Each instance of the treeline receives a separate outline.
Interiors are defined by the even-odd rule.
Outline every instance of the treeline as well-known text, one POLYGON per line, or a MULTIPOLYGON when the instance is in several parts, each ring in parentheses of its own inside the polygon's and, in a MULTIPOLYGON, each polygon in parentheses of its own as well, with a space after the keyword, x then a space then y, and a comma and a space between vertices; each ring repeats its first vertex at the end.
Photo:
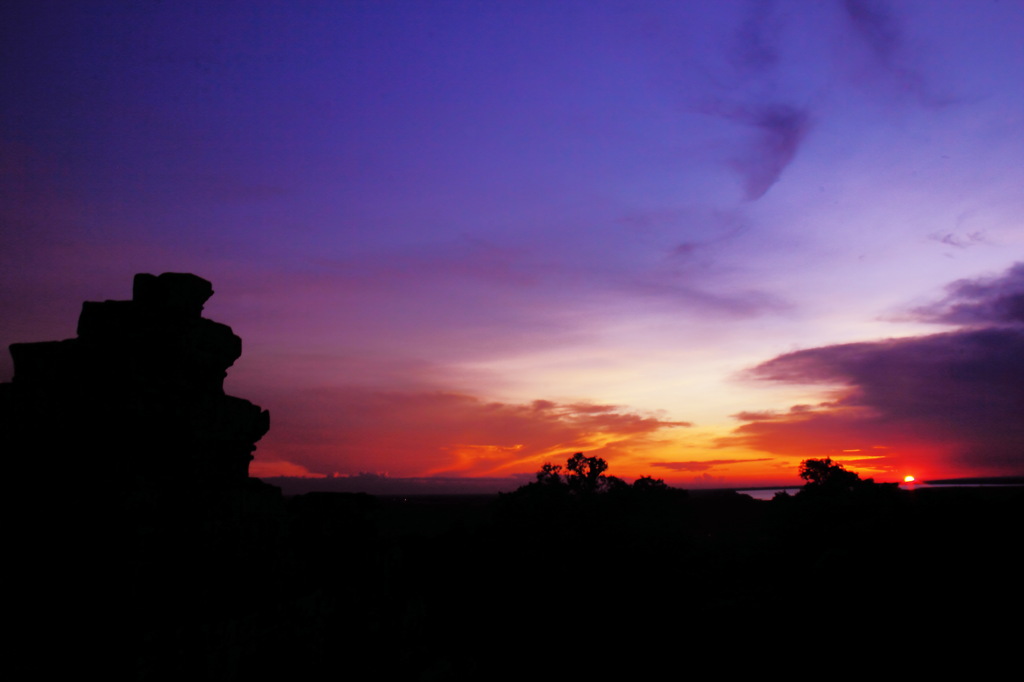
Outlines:
POLYGON ((214 670, 218 679, 310 678, 332 672, 360 679, 469 680, 531 676, 543 679, 601 677, 622 665, 643 668, 656 652, 710 653, 724 642, 771 643, 817 619, 835 636, 867 627, 885 628, 895 585, 919 584, 922 576, 944 583, 943 602, 920 603, 901 617, 902 626, 929 629, 944 616, 946 599, 968 604, 965 617, 982 618, 993 599, 1004 607, 1022 604, 1015 552, 1004 539, 1017 528, 1024 505, 1020 493, 932 495, 862 480, 829 460, 809 460, 801 470, 806 482, 801 492, 764 503, 736 493, 678 490, 647 476, 629 484, 609 474, 605 461, 577 453, 563 466, 546 464, 529 485, 495 497, 382 498, 359 494, 309 494, 279 500, 246 517, 224 512, 217 522, 191 527, 187 535, 147 529, 147 554, 134 556, 135 594, 159 590, 159 612, 141 620, 143 647, 134 651, 142 680, 214 670), (197 580, 205 583, 197 595, 182 586, 197 580), (167 533, 160 550, 154 533, 167 533))

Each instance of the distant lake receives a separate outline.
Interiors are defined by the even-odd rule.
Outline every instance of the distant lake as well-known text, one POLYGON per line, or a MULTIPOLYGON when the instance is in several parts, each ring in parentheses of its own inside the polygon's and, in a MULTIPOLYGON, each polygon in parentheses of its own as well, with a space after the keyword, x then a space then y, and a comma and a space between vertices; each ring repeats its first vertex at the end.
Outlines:
MULTIPOLYGON (((946 488, 983 487, 1019 487, 1023 484, 1017 482, 1007 482, 1003 483, 991 482, 936 483, 915 482, 913 483, 900 483, 899 487, 903 490, 946 488)), ((737 489, 736 492, 747 495, 758 500, 770 500, 779 492, 786 492, 792 496, 800 490, 801 486, 786 487, 759 489, 737 489)))
POLYGON ((739 489, 735 492, 746 495, 758 500, 771 500, 777 493, 785 491, 792 496, 802 488, 798 487, 773 488, 769 489, 739 489))

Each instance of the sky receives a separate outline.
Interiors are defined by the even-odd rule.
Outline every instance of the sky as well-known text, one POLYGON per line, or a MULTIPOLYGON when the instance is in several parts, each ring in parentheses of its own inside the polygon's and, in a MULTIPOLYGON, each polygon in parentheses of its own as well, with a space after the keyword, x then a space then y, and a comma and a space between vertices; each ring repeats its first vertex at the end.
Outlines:
MULTIPOLYGON (((129 299, 134 273, 193 272, 211 281, 216 292, 203 313, 243 337, 243 355, 229 371, 225 390, 270 409, 271 429, 254 452, 253 475, 330 476, 357 484, 377 480, 526 480, 546 462, 562 462, 577 450, 609 461, 609 473, 629 480, 645 474, 687 487, 795 484, 801 459, 829 457, 879 481, 1024 474, 1024 2, 1013 0, 454 1, 52 2, 6 2, 0 10, 0 321, 0 344, 73 338, 82 300, 129 299)), ((0 380, 10 380, 14 368, 3 355, 0 380)))

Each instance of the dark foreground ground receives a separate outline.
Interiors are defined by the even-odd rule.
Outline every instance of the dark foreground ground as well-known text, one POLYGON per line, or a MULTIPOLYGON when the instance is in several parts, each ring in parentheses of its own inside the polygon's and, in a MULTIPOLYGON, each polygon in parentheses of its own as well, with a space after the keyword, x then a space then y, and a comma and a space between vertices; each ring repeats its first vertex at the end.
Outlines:
POLYGON ((778 498, 767 503, 729 492, 704 493, 664 490, 645 495, 546 496, 535 493, 477 497, 376 498, 357 494, 307 494, 288 499, 255 482, 251 489, 181 499, 168 492, 118 501, 102 528, 91 511, 72 525, 60 550, 44 550, 44 564, 63 556, 64 579, 36 585, 38 608, 23 624, 27 632, 58 632, 82 643, 106 679, 380 679, 384 680, 577 679, 615 674, 649 677, 666 668, 688 670, 699 661, 716 669, 825 661, 838 668, 881 652, 912 651, 916 661, 974 655, 976 672, 1019 649, 1022 598, 1020 546, 1024 488, 976 488, 900 491, 822 499, 778 498))

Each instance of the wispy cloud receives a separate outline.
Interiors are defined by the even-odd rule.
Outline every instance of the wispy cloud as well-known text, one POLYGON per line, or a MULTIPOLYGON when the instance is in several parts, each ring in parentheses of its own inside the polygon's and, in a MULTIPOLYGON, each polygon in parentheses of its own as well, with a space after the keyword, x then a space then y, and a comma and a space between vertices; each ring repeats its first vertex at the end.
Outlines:
POLYGON ((756 101, 739 104, 723 99, 701 108, 702 112, 742 125, 753 134, 728 163, 739 175, 743 183, 745 200, 756 201, 765 195, 778 181, 786 169, 794 160, 802 143, 812 127, 812 116, 809 108, 793 104, 756 101))
POLYGON ((779 22, 773 11, 775 2, 766 1, 751 3, 750 11, 741 23, 736 35, 730 59, 740 72, 759 73, 769 71, 778 65, 780 59, 778 42, 779 22))
POLYGON ((883 0, 843 0, 843 14, 851 31, 868 50, 873 73, 883 81, 887 80, 916 99, 918 103, 930 107, 942 107, 954 100, 950 96, 939 96, 920 68, 915 65, 915 56, 908 47, 905 36, 906 30, 892 4, 883 0))
POLYGON ((682 461, 672 461, 652 462, 651 466, 675 471, 692 472, 702 472, 707 471, 716 467, 753 462, 771 461, 771 458, 747 458, 743 459, 717 459, 682 461))
POLYGON ((488 401, 466 394, 424 391, 380 391, 356 388, 298 390, 269 406, 274 416, 274 432, 260 446, 263 458, 291 462, 319 474, 379 471, 384 467, 393 476, 442 475, 500 475, 537 469, 546 460, 560 460, 578 450, 599 454, 610 461, 656 444, 655 435, 666 429, 689 426, 687 422, 665 420, 656 415, 635 413, 619 406, 539 400, 524 404, 488 401))
POLYGON ((879 0, 844 0, 843 4, 846 16, 852 26, 882 64, 893 67, 901 39, 901 30, 896 20, 885 3, 879 0))
POLYGON ((795 157, 800 146, 810 128, 810 118, 808 110, 788 105, 764 106, 756 110, 737 113, 737 119, 754 128, 757 133, 756 143, 741 157, 734 160, 733 165, 743 178, 746 198, 753 201, 759 199, 776 183, 795 157))
POLYGON ((932 240, 959 249, 964 249, 981 244, 986 243, 984 233, 980 231, 974 231, 962 236, 958 234, 950 232, 933 234, 928 237, 932 240))

